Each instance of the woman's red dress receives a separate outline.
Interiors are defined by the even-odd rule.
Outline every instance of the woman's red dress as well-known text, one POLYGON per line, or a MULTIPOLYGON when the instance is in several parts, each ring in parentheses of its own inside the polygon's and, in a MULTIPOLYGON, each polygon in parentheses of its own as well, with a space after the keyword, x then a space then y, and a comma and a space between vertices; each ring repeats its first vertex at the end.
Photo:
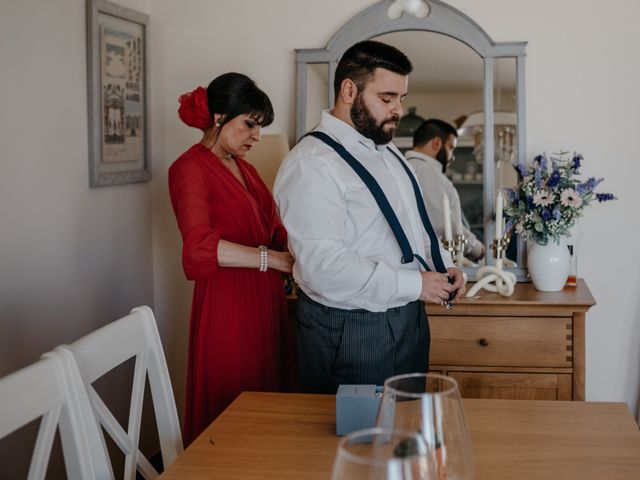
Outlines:
POLYGON ((189 445, 243 390, 274 391, 282 389, 281 370, 281 331, 286 328, 287 309, 281 274, 273 269, 261 273, 257 268, 232 268, 219 266, 217 256, 218 243, 220 239, 256 248, 263 244, 274 250, 286 251, 287 237, 271 194, 253 166, 242 159, 236 159, 246 184, 246 189, 212 151, 197 143, 175 161, 169 170, 169 191, 183 241, 182 261, 186 277, 195 282, 190 324, 188 368, 184 425, 185 444, 189 445))

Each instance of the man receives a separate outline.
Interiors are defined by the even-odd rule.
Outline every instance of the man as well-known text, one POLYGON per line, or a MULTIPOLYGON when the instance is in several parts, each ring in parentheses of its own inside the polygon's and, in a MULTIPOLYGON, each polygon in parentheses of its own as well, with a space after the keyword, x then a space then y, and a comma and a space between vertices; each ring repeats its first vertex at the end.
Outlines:
POLYGON ((437 241, 432 245, 423 225, 413 187, 410 167, 390 141, 403 112, 401 101, 406 94, 408 77, 412 67, 406 56, 393 47, 377 42, 367 41, 356 44, 345 52, 337 67, 335 75, 335 108, 322 113, 321 123, 314 133, 320 132, 337 145, 338 150, 321 139, 307 135, 286 157, 277 175, 274 192, 283 222, 288 232, 290 250, 295 258, 293 274, 300 287, 297 316, 298 360, 301 389, 306 392, 335 393, 339 384, 382 384, 386 378, 396 374, 427 370, 430 335, 423 302, 443 303, 456 289, 455 299, 460 299, 465 289, 461 271, 453 267, 450 257, 437 241), (402 248, 370 189, 343 155, 354 157, 380 187, 408 240, 402 248), (424 271, 411 252, 428 258, 430 271, 424 271), (408 247, 410 251, 405 264, 400 260, 408 247), (436 271, 436 263, 440 263, 442 274, 436 271), (337 153, 342 146, 347 152, 337 153))
POLYGON ((448 165, 454 161, 454 151, 456 147, 458 134, 455 128, 448 123, 437 119, 427 119, 416 129, 413 139, 413 149, 406 153, 406 158, 413 167, 423 192, 426 209, 429 213, 432 225, 439 237, 444 237, 444 208, 443 201, 444 195, 448 196, 454 235, 464 234, 467 241, 463 255, 473 261, 477 261, 483 258, 485 253, 485 247, 468 228, 464 225, 459 196, 455 187, 445 174, 448 165), (462 232, 458 231, 456 225, 462 225, 462 232))

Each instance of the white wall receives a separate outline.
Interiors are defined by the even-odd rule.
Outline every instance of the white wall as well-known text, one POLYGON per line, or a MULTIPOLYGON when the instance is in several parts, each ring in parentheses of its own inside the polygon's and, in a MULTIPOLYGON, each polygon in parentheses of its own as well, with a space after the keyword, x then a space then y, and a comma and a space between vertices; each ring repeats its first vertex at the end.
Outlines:
MULTIPOLYGON (((152 210, 150 183, 94 189, 88 187, 88 168, 85 5, 84 0, 59 0, 52 2, 33 0, 3 0, 0 6, 0 280, 0 377, 38 359, 41 354, 61 343, 68 343, 126 313, 133 307, 142 304, 153 305, 152 210)), ((12 468, 29 460, 29 450, 0 444, 0 478, 25 478, 12 468)), ((122 403, 118 392, 125 389, 116 384, 110 399, 122 403)), ((142 2, 129 2, 137 8, 144 9, 142 2)))
MULTIPOLYGON (((183 396, 191 286, 184 278, 180 263, 180 240, 168 199, 166 170, 173 160, 198 138, 197 132, 181 124, 176 115, 178 95, 226 71, 235 70, 249 74, 271 95, 277 118, 265 133, 285 132, 294 140, 295 48, 323 47, 344 22, 374 2, 370 0, 281 0, 257 1, 167 0, 119 2, 151 14, 152 157, 154 178, 151 183, 95 189, 88 189, 85 36, 84 0, 4 0, 0 5, 0 226, 0 376, 25 365, 56 344, 71 341, 126 312, 133 306, 145 303, 155 306, 179 405, 183 396)), ((598 303, 587 316, 587 399, 625 401, 636 411, 640 392, 640 261, 633 254, 634 240, 640 235, 639 192, 640 164, 633 141, 640 127, 640 98, 636 87, 640 66, 634 34, 640 3, 623 0, 611 0, 605 8, 585 8, 584 1, 449 0, 451 4, 478 22, 495 41, 528 41, 526 67, 528 154, 564 148, 578 149, 586 156, 584 174, 607 177, 603 187, 621 197, 616 203, 592 207, 586 214, 579 272, 587 280, 598 303)))
MULTIPOLYGON (((635 23, 640 13, 640 3, 623 0, 613 0, 604 8, 586 8, 583 1, 450 0, 450 4, 477 21, 495 41, 528 41, 526 66, 528 154, 565 148, 581 150, 585 157, 584 174, 607 177, 603 189, 617 194, 621 200, 607 205, 597 205, 586 212, 584 234, 578 274, 585 277, 598 303, 587 316, 587 396, 588 400, 626 401, 636 412, 640 390, 640 262, 632 254, 634 240, 640 235, 640 216, 634 210, 640 199, 636 185, 640 170, 633 141, 640 127, 640 96, 635 85, 640 77, 640 57, 636 52, 635 23)), ((154 40, 153 45, 155 178, 154 183, 154 252, 156 308, 174 336, 169 348, 175 389, 180 396, 184 382, 186 335, 191 287, 184 279, 180 265, 180 242, 166 192, 166 170, 173 160, 199 136, 181 124, 175 114, 179 94, 224 72, 236 69, 251 76, 271 95, 277 118, 267 132, 287 132, 293 141, 295 72, 294 48, 322 48, 347 19, 374 2, 370 0, 326 0, 322 2, 289 0, 214 2, 207 0, 174 1, 158 0, 153 3, 154 40)))

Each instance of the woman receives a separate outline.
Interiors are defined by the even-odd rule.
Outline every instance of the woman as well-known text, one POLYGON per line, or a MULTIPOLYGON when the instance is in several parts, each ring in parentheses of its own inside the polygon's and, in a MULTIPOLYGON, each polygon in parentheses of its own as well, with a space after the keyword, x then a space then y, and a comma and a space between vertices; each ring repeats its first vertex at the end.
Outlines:
POLYGON ((281 329, 286 328, 287 311, 281 272, 290 273, 293 259, 286 250, 287 236, 270 193, 253 166, 242 158, 260 138, 260 128, 273 122, 273 110, 269 98, 250 78, 237 73, 228 73, 215 78, 205 90, 202 86, 180 98, 179 116, 186 124, 204 130, 203 139, 178 158, 169 169, 169 185, 171 200, 183 241, 182 260, 186 278, 195 281, 189 337, 189 357, 184 426, 184 437, 187 445, 244 390, 274 391, 282 388, 280 344, 281 329))

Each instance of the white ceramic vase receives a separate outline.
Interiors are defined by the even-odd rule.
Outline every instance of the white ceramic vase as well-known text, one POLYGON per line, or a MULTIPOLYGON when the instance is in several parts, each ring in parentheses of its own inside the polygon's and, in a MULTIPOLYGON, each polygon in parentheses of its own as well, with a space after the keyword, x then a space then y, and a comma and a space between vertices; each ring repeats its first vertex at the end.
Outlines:
POLYGON ((542 245, 534 241, 528 241, 527 259, 528 271, 531 279, 536 289, 541 291, 550 292, 562 290, 569 274, 570 266, 570 254, 567 246, 565 237, 560 237, 560 242, 558 243, 550 239, 547 245, 542 245))

